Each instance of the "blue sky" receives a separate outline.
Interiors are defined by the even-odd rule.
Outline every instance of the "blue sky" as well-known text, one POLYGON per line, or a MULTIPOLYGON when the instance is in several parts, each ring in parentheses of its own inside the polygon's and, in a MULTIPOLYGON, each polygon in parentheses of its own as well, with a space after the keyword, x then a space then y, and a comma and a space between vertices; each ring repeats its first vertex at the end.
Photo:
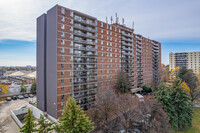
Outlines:
POLYGON ((162 63, 168 64, 168 56, 170 52, 200 51, 200 7, 199 9, 200 0, 167 0, 165 1, 157 0, 100 0, 53 0, 47 1, 35 0, 2 0, 0 3, 1 6, 0 11, 1 16, 0 19, 0 65, 7 66, 15 65, 19 66, 30 65, 36 65, 36 18, 48 10, 55 5, 58 4, 62 5, 66 7, 80 11, 96 17, 104 22, 106 17, 110 18, 112 15, 114 18, 116 11, 120 19, 124 18, 127 26, 131 27, 133 20, 135 24, 135 33, 141 34, 146 37, 156 40, 162 43, 162 63))

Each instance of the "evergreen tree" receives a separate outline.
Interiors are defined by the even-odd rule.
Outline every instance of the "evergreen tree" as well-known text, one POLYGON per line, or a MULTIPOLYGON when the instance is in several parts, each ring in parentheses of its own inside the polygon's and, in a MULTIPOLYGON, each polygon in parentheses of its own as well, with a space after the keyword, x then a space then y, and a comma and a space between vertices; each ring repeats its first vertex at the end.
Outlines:
POLYGON ((125 93, 130 91, 131 89, 129 80, 128 75, 127 76, 124 72, 120 72, 118 76, 117 83, 116 84, 116 88, 117 92, 125 93))
POLYGON ((59 121, 60 125, 57 125, 55 128, 55 129, 57 132, 68 133, 88 133, 94 129, 93 124, 89 119, 84 112, 79 106, 80 105, 76 105, 76 102, 74 98, 69 97, 69 98, 64 108, 63 112, 63 116, 59 118, 59 121))
POLYGON ((27 133, 37 132, 37 129, 34 128, 38 125, 34 122, 34 116, 33 118, 32 111, 29 109, 28 108, 28 112, 25 116, 25 120, 24 118, 25 123, 23 127, 19 128, 21 129, 20 132, 27 133))
POLYGON ((170 117, 170 122, 171 126, 175 129, 182 129, 188 126, 189 127, 193 126, 192 125, 192 120, 193 108, 190 95, 188 93, 186 89, 182 87, 182 84, 180 79, 176 79, 174 83, 171 88, 166 88, 166 86, 165 85, 161 85, 159 88, 159 90, 156 95, 156 98, 160 100, 164 110, 165 110, 168 115, 169 119, 170 117))
POLYGON ((39 125, 38 132, 41 133, 48 133, 53 130, 53 126, 52 128, 53 124, 54 123, 47 121, 47 119, 42 115, 40 115, 40 119, 38 120, 38 124, 36 125, 39 125))
POLYGON ((25 83, 26 82, 22 81, 21 89, 20 92, 25 93, 27 92, 27 87, 26 89, 25 83))
POLYGON ((31 91, 30 89, 31 93, 35 93, 36 91, 36 84, 35 79, 31 86, 31 91))

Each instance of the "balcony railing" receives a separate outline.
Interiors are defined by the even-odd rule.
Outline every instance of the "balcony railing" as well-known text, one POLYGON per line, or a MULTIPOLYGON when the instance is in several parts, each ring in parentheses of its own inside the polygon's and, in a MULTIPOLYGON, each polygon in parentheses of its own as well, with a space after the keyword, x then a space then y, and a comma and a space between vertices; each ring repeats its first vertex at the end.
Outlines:
POLYGON ((74 46, 74 49, 82 50, 87 51, 96 51, 96 49, 94 48, 85 47, 79 46, 74 46))
POLYGON ((76 35, 90 38, 95 39, 98 37, 95 35, 86 34, 81 32, 74 32, 74 35, 76 35))
POLYGON ((125 33, 126 32, 122 31, 122 35, 129 37, 133 37, 133 35, 125 33))
POLYGON ((131 47, 127 48, 123 46, 122 48, 125 50, 132 51, 134 50, 130 48, 131 47))
POLYGON ((74 39, 74 42, 82 43, 87 44, 96 45, 96 43, 92 41, 90 41, 79 39, 74 39))
POLYGON ((83 20, 85 19, 75 17, 74 20, 82 23, 87 24, 94 26, 97 26, 97 23, 96 22, 92 22, 87 20, 83 20))
POLYGON ((78 24, 74 24, 74 28, 76 28, 87 31, 92 32, 97 32, 97 30, 92 28, 82 26, 78 24))
POLYGON ((122 42, 123 45, 133 47, 133 44, 131 43, 127 43, 123 41, 122 42))
POLYGON ((128 39, 124 37, 122 37, 122 41, 123 40, 130 42, 134 42, 133 41, 132 39, 128 39))

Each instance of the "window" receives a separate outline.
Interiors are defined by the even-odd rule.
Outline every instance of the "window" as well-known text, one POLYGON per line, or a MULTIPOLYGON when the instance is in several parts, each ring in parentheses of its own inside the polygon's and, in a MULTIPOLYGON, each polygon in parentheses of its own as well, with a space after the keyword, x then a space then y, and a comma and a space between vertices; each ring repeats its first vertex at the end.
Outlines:
POLYGON ((65 41, 63 40, 61 40, 61 44, 64 45, 65 43, 65 41))
POLYGON ((62 94, 61 97, 61 99, 64 99, 64 94, 62 94))
POLYGON ((101 33, 103 33, 103 29, 101 29, 101 33))
POLYGON ((103 47, 101 47, 101 50, 103 50, 103 47))
POLYGON ((109 44, 109 42, 107 42, 107 47, 109 44))
POLYGON ((62 70, 61 75, 64 76, 64 72, 62 70))
POLYGON ((73 49, 70 49, 70 53, 73 53, 73 49))
POLYGON ((65 51, 65 49, 63 48, 61 48, 61 53, 64 53, 65 51))
POLYGON ((61 83, 64 84, 64 79, 61 79, 61 83))
POLYGON ((71 63, 70 66, 71 69, 73 67, 71 63))
POLYGON ((61 91, 64 91, 64 87, 61 87, 61 91))
POLYGON ((61 26, 61 29, 65 29, 65 25, 63 23, 61 26))
POLYGON ((70 31, 73 31, 73 27, 70 27, 70 31))
POLYGON ((65 9, 63 8, 61 8, 61 13, 64 14, 65 14, 65 9))
POLYGON ((73 36, 74 35, 70 34, 70 38, 73 38, 73 36))
POLYGON ((103 57, 103 52, 101 54, 103 57))
POLYGON ((101 44, 103 44, 103 41, 101 41, 101 44))
POLYGON ((61 64, 61 68, 64 68, 64 64, 61 64))
POLYGON ((70 61, 74 60, 73 59, 73 56, 70 56, 70 61))
POLYGON ((111 41, 110 46, 112 46, 112 42, 111 41))
POLYGON ((110 35, 112 35, 112 32, 110 32, 110 35))
POLYGON ((70 78, 70 83, 72 83, 72 78, 70 78))
POLYGON ((65 37, 65 36, 64 32, 61 32, 61 37, 65 37))
POLYGON ((101 23, 101 27, 103 27, 103 23, 101 23))
POLYGON ((64 107, 64 102, 62 102, 61 105, 61 107, 64 107))
POLYGON ((63 56, 61 56, 61 60, 64 61, 65 59, 65 57, 63 56))
POLYGON ((61 21, 64 22, 65 21, 65 17, 61 17, 61 21))
POLYGON ((107 34, 109 34, 109 31, 107 31, 107 34))
POLYGON ((70 42, 70 46, 73 46, 73 42, 71 40, 70 42))
POLYGON ((72 17, 73 16, 73 12, 71 10, 70 12, 70 16, 72 17))
POLYGON ((103 35, 101 35, 101 38, 103 38, 103 35))
POLYGON ((73 71, 70 71, 70 76, 74 75, 73 74, 73 71))
POLYGON ((70 24, 73 24, 73 20, 71 18, 70 20, 70 24))

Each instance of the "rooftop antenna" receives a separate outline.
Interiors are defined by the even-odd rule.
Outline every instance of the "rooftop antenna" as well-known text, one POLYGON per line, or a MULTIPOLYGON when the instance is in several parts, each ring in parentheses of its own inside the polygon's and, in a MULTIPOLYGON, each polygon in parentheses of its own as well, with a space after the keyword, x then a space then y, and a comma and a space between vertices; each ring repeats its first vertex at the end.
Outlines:
POLYGON ((106 18, 106 23, 108 23, 107 16, 106 18))
POLYGON ((116 23, 118 23, 118 20, 117 13, 115 14, 116 16, 116 23))
POLYGON ((113 19, 111 15, 111 25, 113 23, 113 19))
POLYGON ((124 18, 122 18, 122 25, 124 25, 124 18))
POLYGON ((134 20, 132 25, 133 33, 134 31, 134 20))

